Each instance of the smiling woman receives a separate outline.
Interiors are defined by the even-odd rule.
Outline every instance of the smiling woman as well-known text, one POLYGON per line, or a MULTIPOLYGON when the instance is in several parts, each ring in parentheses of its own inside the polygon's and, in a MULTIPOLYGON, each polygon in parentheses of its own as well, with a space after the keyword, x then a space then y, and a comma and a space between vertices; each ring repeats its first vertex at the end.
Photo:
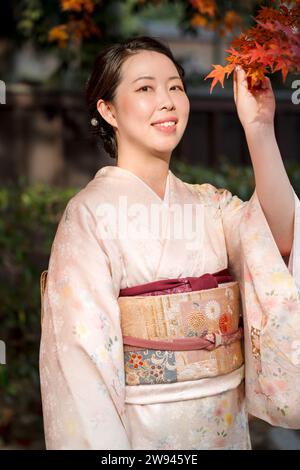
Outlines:
POLYGON ((126 42, 121 47, 117 45, 108 47, 102 51, 96 60, 94 68, 86 87, 86 94, 88 106, 93 126, 93 132, 99 135, 104 143, 104 147, 111 157, 116 159, 118 166, 133 171, 147 181, 158 194, 163 193, 172 151, 179 143, 185 130, 189 117, 190 105, 186 90, 186 85, 184 79, 184 69, 175 59, 171 51, 167 46, 153 38, 143 36, 126 42), (149 165, 153 166, 153 171, 149 173, 149 165))
MULTIPOLYGON (((99 54, 87 86, 87 100, 92 126, 117 164, 99 169, 93 179, 69 201, 57 229, 51 252, 48 269, 42 275, 42 332, 40 354, 40 371, 45 433, 47 449, 251 449, 248 425, 248 412, 272 424, 292 428, 300 427, 300 230, 300 202, 291 187, 295 210, 292 249, 286 264, 281 255, 255 190, 249 201, 243 201, 226 190, 207 183, 189 184, 176 177, 169 169, 170 155, 182 137, 188 122, 190 106, 184 82, 184 71, 174 58, 169 48, 154 38, 139 37, 109 46, 99 54)), ((245 102, 238 83, 236 100, 245 102)), ((272 151, 271 140, 266 141, 264 152, 272 151)), ((240 106, 241 117, 248 118, 240 106)), ((257 108, 252 101, 253 114, 257 108)), ((283 247, 290 241, 282 240, 283 247)))
POLYGON ((189 105, 184 78, 184 69, 175 59, 167 46, 153 38, 147 37, 140 37, 124 43, 121 48, 117 45, 108 47, 101 52, 95 62, 94 68, 87 85, 86 94, 90 117, 98 119, 98 125, 94 127, 93 132, 100 135, 104 142, 104 146, 111 157, 120 160, 120 155, 118 151, 118 141, 127 135, 129 131, 124 124, 132 124, 135 139, 142 139, 138 129, 151 123, 174 118, 177 122, 180 117, 171 113, 174 105, 177 112, 184 112, 185 121, 181 123, 181 132, 176 139, 180 140, 188 119, 189 105), (162 106, 157 110, 157 100, 162 100, 162 106), (171 106, 171 112, 164 110, 165 105, 171 106), (149 68, 148 63, 153 62, 154 67, 149 68), (156 72, 155 76, 146 72, 150 71, 156 72), (163 102, 168 95, 167 103, 163 102), (169 103, 174 99, 176 103, 169 103), (132 120, 128 118, 128 111, 132 120))

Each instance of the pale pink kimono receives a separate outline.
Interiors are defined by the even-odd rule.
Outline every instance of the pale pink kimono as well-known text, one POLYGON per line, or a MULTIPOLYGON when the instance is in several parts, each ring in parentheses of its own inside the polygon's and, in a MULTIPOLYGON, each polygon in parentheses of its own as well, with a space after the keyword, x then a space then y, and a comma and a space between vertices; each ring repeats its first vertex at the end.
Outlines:
POLYGON ((296 206, 293 249, 287 266, 278 250, 255 191, 249 201, 244 202, 225 189, 219 189, 210 184, 188 184, 169 171, 163 200, 141 179, 128 170, 113 166, 106 166, 98 171, 93 179, 70 200, 60 221, 51 252, 46 290, 43 299, 43 317, 40 353, 40 374, 46 445, 49 449, 249 449, 248 412, 274 425, 300 429, 300 203, 294 191, 296 206), (125 385, 123 348, 118 297, 120 289, 156 280, 214 273, 228 267, 239 283, 242 299, 245 333, 245 365, 226 375, 176 383, 153 385, 125 385), (172 223, 172 206, 191 204, 199 209, 197 227, 178 238, 167 236, 172 223), (146 223, 136 216, 137 204, 157 208, 164 221, 160 235, 149 240, 146 223), (132 230, 123 238, 111 238, 113 224, 123 227, 125 221, 132 230), (133 209, 126 212, 125 205, 112 220, 111 207, 119 207, 121 200, 133 209), (144 236, 134 236, 142 227, 144 236), (106 217, 104 207, 109 207, 106 217))

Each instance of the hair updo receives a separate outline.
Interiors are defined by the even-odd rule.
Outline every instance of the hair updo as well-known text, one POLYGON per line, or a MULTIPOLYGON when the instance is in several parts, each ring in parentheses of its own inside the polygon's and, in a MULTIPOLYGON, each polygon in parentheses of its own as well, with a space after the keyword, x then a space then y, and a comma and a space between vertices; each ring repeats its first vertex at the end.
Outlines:
POLYGON ((176 67, 182 81, 186 92, 186 85, 184 79, 185 72, 182 66, 176 61, 170 48, 157 39, 147 36, 136 36, 120 42, 105 46, 97 57, 91 74, 86 85, 86 101, 90 118, 90 127, 93 135, 99 135, 103 142, 104 149, 112 158, 117 159, 117 142, 114 129, 101 115, 97 109, 97 103, 100 98, 109 102, 113 102, 116 94, 116 90, 121 80, 121 67, 125 60, 130 56, 144 50, 155 51, 163 54, 170 58, 176 67))

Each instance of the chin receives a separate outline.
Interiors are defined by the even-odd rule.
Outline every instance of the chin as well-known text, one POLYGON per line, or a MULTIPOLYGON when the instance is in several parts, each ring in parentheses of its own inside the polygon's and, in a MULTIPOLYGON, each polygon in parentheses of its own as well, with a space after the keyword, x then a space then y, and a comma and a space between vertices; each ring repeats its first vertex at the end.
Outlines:
POLYGON ((176 146, 171 146, 173 147, 161 148, 163 147, 152 148, 153 153, 163 157, 167 157, 171 156, 172 153, 175 147, 176 146))
POLYGON ((178 136, 173 136, 173 138, 170 137, 169 139, 164 142, 158 142, 156 146, 152 140, 152 144, 151 147, 159 151, 172 151, 177 146, 180 141, 180 139, 178 139, 178 136))

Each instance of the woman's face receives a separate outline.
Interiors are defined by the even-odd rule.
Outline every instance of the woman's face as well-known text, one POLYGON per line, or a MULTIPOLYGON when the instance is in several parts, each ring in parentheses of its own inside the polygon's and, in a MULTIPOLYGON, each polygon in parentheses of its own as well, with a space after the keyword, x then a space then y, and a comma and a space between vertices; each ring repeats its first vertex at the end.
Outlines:
POLYGON ((190 108, 189 100, 184 90, 183 84, 175 65, 168 57, 163 54, 153 51, 142 51, 130 57, 123 63, 121 71, 121 81, 117 89, 113 109, 119 151, 123 152, 135 148, 148 154, 165 156, 170 157, 171 153, 183 136, 188 120, 190 108), (176 118, 177 122, 173 130, 168 128, 167 133, 152 124, 157 120, 176 118), (140 78, 146 76, 154 78, 140 78))

